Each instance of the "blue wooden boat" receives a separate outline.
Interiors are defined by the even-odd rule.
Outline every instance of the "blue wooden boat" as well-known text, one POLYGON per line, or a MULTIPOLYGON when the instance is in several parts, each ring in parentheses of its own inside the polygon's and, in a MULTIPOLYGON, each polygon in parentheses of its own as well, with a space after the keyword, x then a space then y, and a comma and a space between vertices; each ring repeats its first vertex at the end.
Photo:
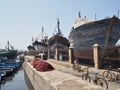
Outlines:
POLYGON ((13 71, 13 68, 9 68, 5 67, 7 68, 3 67, 5 68, 0 68, 0 72, 4 72, 5 74, 5 76, 9 76, 12 75, 13 71))
POLYGON ((23 63, 19 62, 1 62, 0 64, 0 68, 13 68, 13 70, 18 69, 21 65, 23 63))
POLYGON ((20 62, 13 62, 1 61, 0 64, 0 80, 3 80, 6 76, 10 76, 11 75, 18 69, 20 68, 18 67, 20 67, 22 63, 20 62))
POLYGON ((0 80, 3 80, 5 77, 6 76, 6 72, 4 71, 0 71, 0 80))

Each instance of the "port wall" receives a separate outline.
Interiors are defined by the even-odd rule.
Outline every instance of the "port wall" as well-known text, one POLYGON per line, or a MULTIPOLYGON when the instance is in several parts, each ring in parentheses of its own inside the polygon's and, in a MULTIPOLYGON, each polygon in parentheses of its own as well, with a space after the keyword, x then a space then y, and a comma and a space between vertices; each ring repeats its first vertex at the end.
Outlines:
POLYGON ((35 68, 33 68, 33 66, 28 62, 26 61, 30 59, 28 58, 33 59, 33 57, 28 57, 24 59, 26 60, 25 61, 23 65, 24 70, 27 75, 27 77, 31 83, 33 88, 35 89, 33 90, 55 90, 47 81, 46 83, 46 79, 45 81, 43 77, 42 77, 38 71, 37 72, 35 68))
POLYGON ((56 69, 52 71, 44 72, 40 72, 35 70, 37 69, 34 69, 32 65, 27 61, 30 59, 35 59, 32 57, 27 57, 26 56, 25 61, 23 65, 24 71, 26 72, 27 76, 29 79, 34 89, 35 90, 79 90, 77 89, 82 90, 106 90, 101 87, 94 85, 92 84, 94 83, 88 83, 87 81, 81 80, 81 77, 77 77, 67 73, 65 73, 56 69))

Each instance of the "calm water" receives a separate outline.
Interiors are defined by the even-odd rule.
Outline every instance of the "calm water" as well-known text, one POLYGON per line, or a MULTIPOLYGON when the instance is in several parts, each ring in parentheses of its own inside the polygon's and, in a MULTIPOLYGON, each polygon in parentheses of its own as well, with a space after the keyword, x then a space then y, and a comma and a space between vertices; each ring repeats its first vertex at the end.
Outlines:
POLYGON ((30 82, 28 82, 28 80, 22 68, 16 72, 11 76, 6 77, 4 81, 1 82, 0 86, 0 90, 33 90, 30 84, 30 82))

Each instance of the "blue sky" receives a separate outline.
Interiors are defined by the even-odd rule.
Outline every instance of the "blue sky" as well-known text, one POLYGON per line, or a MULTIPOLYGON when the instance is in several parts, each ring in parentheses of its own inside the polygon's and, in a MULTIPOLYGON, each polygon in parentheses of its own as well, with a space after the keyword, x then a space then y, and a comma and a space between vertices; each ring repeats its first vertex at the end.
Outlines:
POLYGON ((52 36, 55 29, 56 23, 58 17, 60 20, 60 27, 62 32, 64 36, 68 38, 72 24, 74 23, 78 16, 77 16, 79 11, 81 12, 81 16, 83 17, 85 16, 90 20, 94 20, 95 13, 97 16, 97 20, 105 18, 107 16, 112 17, 113 15, 117 15, 118 10, 120 10, 120 0, 0 0, 0 48, 4 48, 7 41, 9 40, 12 45, 17 49, 22 50, 27 50, 27 46, 31 44, 32 40, 32 35, 34 38, 41 35, 41 30, 42 26, 44 27, 44 31, 47 36, 50 37, 52 36))

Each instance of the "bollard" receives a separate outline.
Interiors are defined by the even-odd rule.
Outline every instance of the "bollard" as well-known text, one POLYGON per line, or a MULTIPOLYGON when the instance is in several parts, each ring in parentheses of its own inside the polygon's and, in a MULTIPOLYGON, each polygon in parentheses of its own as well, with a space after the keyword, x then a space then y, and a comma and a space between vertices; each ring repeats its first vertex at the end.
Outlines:
POLYGON ((99 69, 101 64, 100 62, 99 53, 99 45, 98 44, 94 44, 93 47, 93 52, 94 62, 95 66, 94 64, 95 69, 99 69))
POLYGON ((74 52, 72 47, 69 47, 69 63, 72 64, 73 64, 74 60, 74 52))

